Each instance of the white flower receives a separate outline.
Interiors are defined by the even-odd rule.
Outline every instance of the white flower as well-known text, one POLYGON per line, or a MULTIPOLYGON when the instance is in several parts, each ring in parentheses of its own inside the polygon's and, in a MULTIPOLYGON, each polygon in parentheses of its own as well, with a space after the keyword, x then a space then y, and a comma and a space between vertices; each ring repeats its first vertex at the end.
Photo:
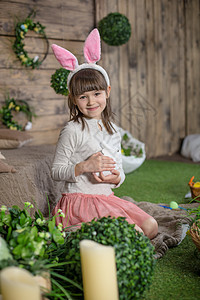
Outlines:
POLYGON ((46 221, 45 220, 41 220, 41 218, 37 218, 36 221, 37 224, 41 226, 45 224, 46 221))
POLYGON ((65 218, 65 214, 63 213, 62 209, 58 209, 57 214, 58 212, 59 216, 65 218))
POLYGON ((39 236, 42 238, 45 238, 45 233, 43 232, 39 232, 39 236))
POLYGON ((57 226, 60 231, 62 231, 63 225, 62 223, 59 223, 58 226, 57 226))
POLYGON ((36 61, 40 58, 38 57, 40 56, 36 55, 33 60, 33 63, 38 62, 36 61))
POLYGON ((37 218, 36 221, 37 224, 40 225, 42 220, 39 218, 37 218))
POLYGON ((44 246, 44 241, 39 242, 41 243, 34 242, 34 246, 36 249, 34 252, 35 255, 39 255, 41 250, 42 250, 43 244, 44 246))
POLYGON ((51 234, 48 232, 46 232, 45 235, 45 239, 50 239, 51 238, 51 234))
POLYGON ((28 121, 26 125, 25 126, 25 130, 27 131, 31 129, 32 129, 32 122, 28 121))
POLYGON ((62 232, 62 235, 65 239, 66 235, 66 232, 62 232))

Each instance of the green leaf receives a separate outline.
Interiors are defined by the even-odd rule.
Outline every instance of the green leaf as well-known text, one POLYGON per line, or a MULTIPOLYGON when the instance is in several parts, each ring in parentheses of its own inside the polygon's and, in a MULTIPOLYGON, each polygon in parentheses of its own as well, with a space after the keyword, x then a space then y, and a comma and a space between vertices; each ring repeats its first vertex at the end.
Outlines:
POLYGON ((53 234, 53 240, 58 244, 63 244, 64 243, 64 239, 60 231, 56 228, 53 230, 52 236, 53 234))
POLYGON ((20 224, 22 227, 25 223, 26 221, 26 217, 23 212, 22 214, 21 212, 20 217, 20 224))
POLYGON ((30 251, 32 250, 28 247, 23 247, 21 251, 21 257, 24 259, 32 257, 33 253, 33 251, 30 251))
POLYGON ((20 256, 21 258, 22 248, 23 250, 23 245, 17 245, 13 250, 13 254, 17 256, 20 256))
POLYGON ((11 222, 11 215, 9 214, 5 215, 4 215, 2 219, 2 221, 5 225, 9 226, 11 222))
POLYGON ((49 221, 48 225, 49 231, 52 235, 53 233, 53 231, 55 227, 55 218, 54 218, 50 221, 49 221))
POLYGON ((32 227, 32 228, 30 232, 30 236, 33 240, 34 239, 38 236, 38 231, 36 226, 32 227))
POLYGON ((66 281, 70 283, 75 286, 81 290, 83 290, 82 286, 70 279, 57 273, 51 271, 51 274, 55 277, 62 279, 64 281, 66 281))
POLYGON ((28 230, 27 232, 25 228, 24 230, 22 229, 23 231, 20 233, 19 234, 17 238, 17 242, 22 245, 26 246, 27 243, 30 239, 30 234, 28 230))
POLYGON ((39 209, 37 210, 38 212, 39 217, 43 220, 44 218, 42 213, 39 209))
POLYGON ((70 296, 70 295, 68 291, 63 288, 61 284, 59 284, 56 280, 52 278, 51 280, 63 293, 65 297, 68 297, 65 299, 72 300, 74 299, 70 296))

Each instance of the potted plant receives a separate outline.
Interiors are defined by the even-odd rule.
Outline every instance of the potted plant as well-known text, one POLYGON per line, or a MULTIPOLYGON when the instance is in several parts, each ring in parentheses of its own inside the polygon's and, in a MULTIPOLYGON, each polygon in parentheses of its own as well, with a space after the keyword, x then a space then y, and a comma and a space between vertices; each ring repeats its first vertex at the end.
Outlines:
POLYGON ((138 140, 133 137, 129 132, 124 130, 120 127, 120 131, 122 142, 121 140, 122 159, 122 163, 123 169, 125 173, 126 174, 130 173, 135 170, 142 165, 146 158, 145 148, 145 144, 138 140))
POLYGON ((65 276, 64 269, 66 265, 72 263, 68 261, 60 262, 59 257, 60 253, 57 251, 64 242, 67 237, 66 233, 63 229, 61 224, 56 227, 55 222, 56 218, 59 214, 60 218, 65 216, 60 210, 56 216, 51 217, 49 213, 49 218, 44 218, 44 217, 40 210, 36 210, 33 218, 30 210, 34 208, 30 202, 25 202, 23 209, 21 209, 15 205, 9 208, 4 205, 1 206, 0 211, 0 271, 9 266, 14 266, 26 269, 38 279, 40 286, 45 287, 44 294, 50 299, 62 299, 61 294, 66 298, 70 300, 71 287, 69 289, 69 282, 72 287, 74 284, 78 289, 83 290, 80 286, 65 276), (49 290, 51 286, 53 290, 49 290))

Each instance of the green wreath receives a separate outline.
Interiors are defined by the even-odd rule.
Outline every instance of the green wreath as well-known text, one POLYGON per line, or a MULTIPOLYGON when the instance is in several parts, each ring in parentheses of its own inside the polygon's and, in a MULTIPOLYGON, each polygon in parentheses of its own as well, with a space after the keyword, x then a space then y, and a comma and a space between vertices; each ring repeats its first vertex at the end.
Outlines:
POLYGON ((35 12, 31 12, 27 18, 24 21, 18 22, 15 28, 15 34, 16 38, 15 41, 13 45, 13 49, 17 57, 21 62, 21 64, 27 67, 31 67, 33 69, 38 68, 42 63, 45 59, 48 53, 49 47, 49 43, 46 35, 44 29, 46 28, 39 23, 40 22, 34 23, 31 17, 34 14, 35 17, 35 12), (36 55, 34 58, 30 58, 27 52, 24 48, 25 44, 23 42, 28 31, 29 30, 33 31, 43 37, 46 41, 47 45, 47 49, 42 60, 39 60, 39 56, 36 55))
POLYGON ((18 123, 18 122, 13 120, 13 116, 12 113, 13 111, 18 112, 22 111, 26 116, 28 121, 31 122, 32 122, 32 118, 33 116, 36 117, 35 113, 34 113, 27 102, 23 100, 16 101, 14 98, 9 98, 9 97, 5 99, 5 104, 0 110, 0 112, 2 123, 3 124, 8 128, 12 130, 22 130, 23 128, 23 126, 19 124, 18 123))
POLYGON ((113 46, 117 46, 127 43, 131 35, 131 26, 127 17, 117 12, 113 13, 111 13, 99 21, 98 27, 101 38, 109 45, 113 46))
POLYGON ((60 68, 56 70, 54 74, 52 74, 51 79, 51 86, 55 91, 58 95, 59 94, 67 96, 69 93, 67 85, 67 78, 70 72, 70 71, 67 70, 63 68, 60 68))

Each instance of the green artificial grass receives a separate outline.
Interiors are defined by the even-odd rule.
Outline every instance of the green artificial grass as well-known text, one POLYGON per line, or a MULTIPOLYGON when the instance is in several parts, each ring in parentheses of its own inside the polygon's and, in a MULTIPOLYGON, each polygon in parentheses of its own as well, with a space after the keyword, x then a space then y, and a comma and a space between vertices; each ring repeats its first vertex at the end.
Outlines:
POLYGON ((125 196, 129 196, 133 198, 138 202, 143 201, 148 201, 154 203, 170 203, 170 201, 175 201, 180 204, 181 203, 187 203, 188 201, 184 199, 186 193, 190 191, 188 184, 189 181, 192 176, 196 176, 195 177, 194 181, 200 181, 200 165, 176 162, 163 161, 151 160, 146 160, 140 168, 131 173, 126 175, 125 181, 119 188, 114 190, 114 194, 119 197, 125 196))
POLYGON ((184 300, 195 300, 200 299, 200 254, 193 243, 190 237, 186 236, 182 243, 176 247, 169 249, 165 255, 157 261, 155 269, 154 275, 150 289, 145 292, 144 297, 145 300, 175 300, 179 299, 184 300))
MULTIPOLYGON (((200 181, 200 165, 177 162, 150 160, 146 160, 142 166, 135 171, 126 175, 126 179, 122 186, 113 191, 117 197, 128 196, 139 202, 142 201, 146 201, 154 203, 164 203, 168 204, 172 201, 175 201, 180 204, 189 202, 189 200, 185 198, 185 194, 190 191, 188 184, 191 177, 195 176, 194 181, 200 181)), ((182 243, 176 247, 169 249, 163 257, 157 260, 153 280, 149 290, 145 292, 144 297, 145 300, 175 300, 179 299, 184 300, 195 300, 200 299, 200 253, 196 248, 190 236, 186 236, 182 243)))

